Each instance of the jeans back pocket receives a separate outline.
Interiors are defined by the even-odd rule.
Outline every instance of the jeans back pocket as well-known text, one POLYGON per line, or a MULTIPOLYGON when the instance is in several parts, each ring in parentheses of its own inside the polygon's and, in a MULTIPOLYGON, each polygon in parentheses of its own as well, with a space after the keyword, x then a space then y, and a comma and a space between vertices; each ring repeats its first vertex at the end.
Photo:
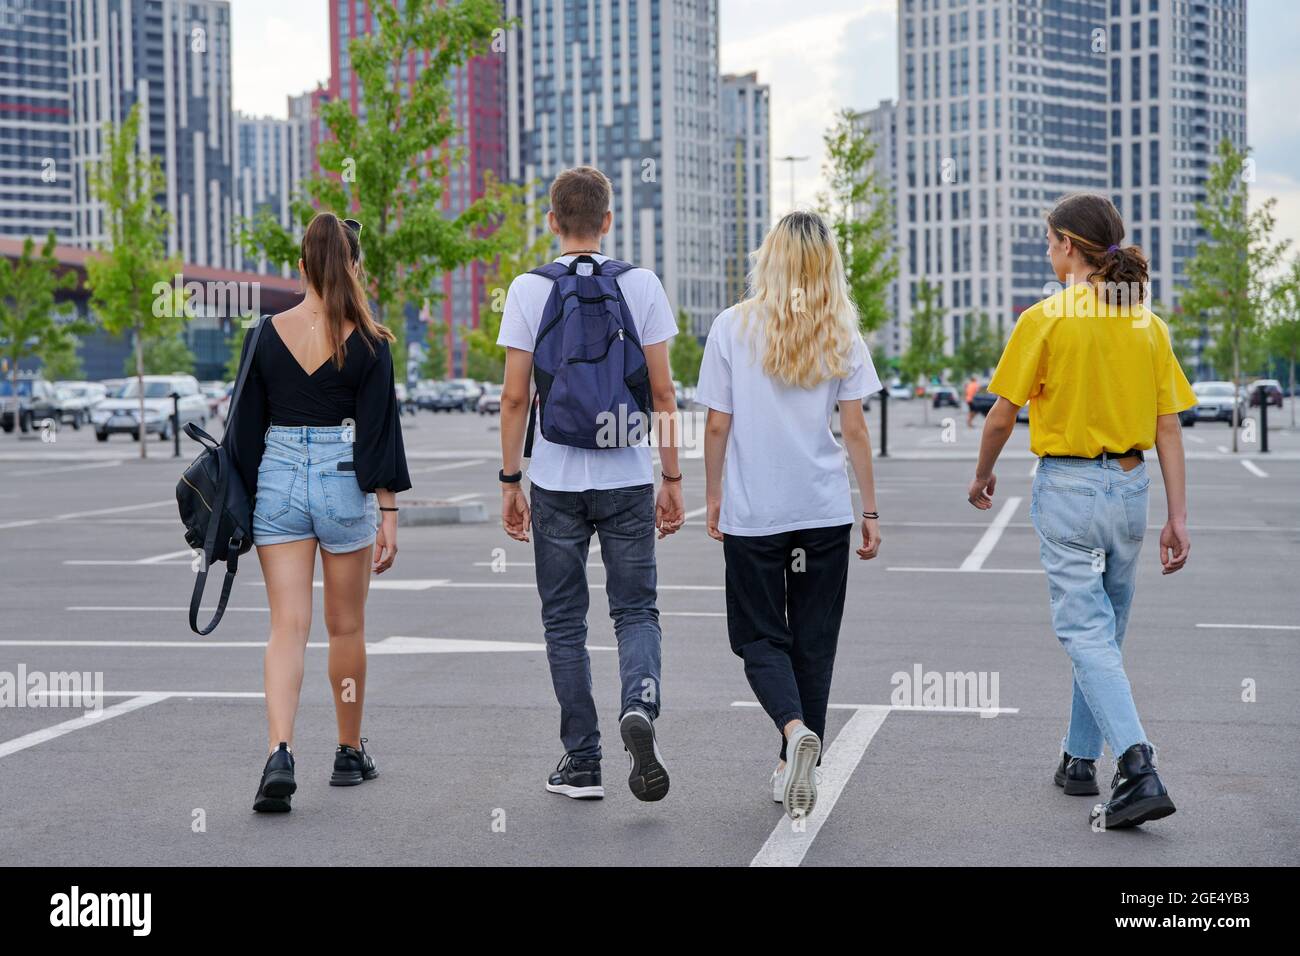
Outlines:
POLYGON ((1047 538, 1065 544, 1077 544, 1088 532, 1092 524, 1096 499, 1096 490, 1085 486, 1073 485, 1055 485, 1040 481, 1033 489, 1032 510, 1037 529, 1047 538))
POLYGON ((1145 534, 1148 519, 1149 479, 1132 489, 1123 490, 1123 505, 1129 539, 1135 541, 1142 541, 1145 534))
POLYGON ((254 509, 255 516, 272 522, 287 513, 291 506, 293 485, 297 474, 297 467, 292 465, 268 464, 265 458, 258 473, 254 509))
POLYGON ((361 489, 353 471, 323 471, 321 475, 325 503, 328 516, 339 523, 350 524, 360 520, 366 516, 366 495, 361 489))

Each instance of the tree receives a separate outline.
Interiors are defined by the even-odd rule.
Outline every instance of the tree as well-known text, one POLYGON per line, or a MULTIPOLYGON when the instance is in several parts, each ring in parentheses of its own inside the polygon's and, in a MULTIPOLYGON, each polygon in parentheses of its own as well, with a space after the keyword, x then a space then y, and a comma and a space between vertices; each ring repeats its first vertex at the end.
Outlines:
POLYGON ((987 314, 971 311, 963 320, 961 341, 950 358, 950 367, 957 376, 964 379, 971 374, 982 374, 997 365, 1002 351, 1002 343, 987 314))
MULTIPOLYGON (((1234 387, 1240 387, 1243 368, 1258 345, 1262 316, 1267 307, 1269 274, 1280 261, 1288 243, 1272 241, 1275 199, 1269 199, 1253 210, 1248 205, 1248 150, 1238 151, 1226 137, 1218 147, 1218 160, 1210 172, 1205 185, 1205 200, 1197 206, 1196 219, 1206 238, 1187 265, 1188 286, 1181 299, 1183 310, 1213 336, 1212 358, 1217 369, 1230 369, 1234 387)), ((1238 412, 1233 404, 1233 452, 1238 451, 1238 412)))
MULTIPOLYGON (((193 352, 178 331, 153 338, 146 339, 141 352, 144 374, 149 375, 193 374, 195 359, 193 352)), ((134 356, 128 356, 124 364, 124 372, 128 375, 133 374, 135 361, 134 356)), ((239 354, 235 352, 234 361, 238 364, 239 354)))
POLYGON ((84 377, 84 367, 78 354, 80 338, 65 325, 60 325, 59 334, 50 338, 37 354, 42 364, 42 372, 46 378, 52 381, 67 380, 77 380, 84 377))
MULTIPOLYGON (((942 311, 937 299, 940 291, 923 279, 918 286, 909 328, 909 344, 899 363, 903 378, 910 386, 919 381, 929 383, 932 378, 942 373, 949 361, 943 350, 945 341, 942 311)), ((923 402, 924 420, 928 424, 929 402, 923 402)))
MULTIPOLYGON (((361 108, 356 115, 342 99, 323 105, 320 116, 329 134, 317 152, 322 174, 308 178, 293 205, 294 216, 304 227, 319 208, 363 222, 363 260, 376 320, 389 326, 398 338, 393 345, 396 367, 405 370, 405 307, 438 299, 434 279, 471 261, 490 259, 498 252, 498 242, 486 229, 493 212, 500 212, 498 194, 486 195, 450 218, 443 209, 444 183, 450 169, 461 163, 463 151, 446 145, 462 133, 454 119, 450 73, 474 55, 486 53, 502 25, 498 0, 406 0, 403 4, 373 3, 368 6, 376 21, 375 31, 351 39, 347 56, 361 92, 361 108), (422 64, 417 73, 410 69, 412 61, 422 64)), ((264 255, 271 262, 296 266, 299 255, 298 241, 265 209, 254 221, 241 223, 241 243, 254 255, 264 255)))
POLYGON ((1290 261, 1288 270, 1276 287, 1268 328, 1267 338, 1271 353, 1284 362, 1288 370, 1288 378, 1291 414, 1291 428, 1296 428, 1296 405, 1300 398, 1296 393, 1296 368, 1300 360, 1300 254, 1290 261))
POLYGON ((104 227, 108 238, 98 254, 86 262, 87 284, 92 292, 91 305, 104 329, 113 335, 132 334, 139 403, 140 457, 146 457, 144 401, 145 343, 178 333, 185 313, 173 291, 171 278, 181 270, 179 257, 167 258, 165 254, 169 216, 155 198, 166 190, 159 158, 142 154, 136 149, 141 114, 137 103, 119 127, 105 126, 103 158, 91 173, 91 192, 104 206, 104 227))
POLYGON ((703 355, 703 350, 696 335, 690 330, 689 318, 685 310, 681 309, 678 313, 677 320, 678 333, 673 339, 670 348, 670 364, 677 382, 686 387, 692 387, 697 384, 703 355))
MULTIPOLYGON (((56 241, 52 230, 36 256, 34 239, 27 237, 18 260, 0 259, 0 336, 3 340, 3 357, 8 367, 15 425, 19 426, 17 381, 18 367, 22 359, 66 346, 63 340, 68 333, 57 320, 55 313, 55 292, 75 285, 75 273, 61 273, 54 252, 56 241)), ((18 434, 22 431, 16 426, 13 433, 18 434)))
POLYGON ((528 201, 529 196, 534 195, 539 185, 536 181, 522 185, 498 182, 489 171, 485 178, 485 194, 493 198, 499 209, 489 220, 499 247, 498 254, 489 265, 484 278, 484 299, 479 312, 479 326, 466 332, 469 361, 478 362, 476 356, 488 360, 487 367, 501 366, 503 375, 506 349, 497 343, 508 288, 513 279, 545 263, 555 240, 546 225, 544 210, 528 201))
POLYGON ((421 377, 437 380, 447 377, 450 353, 448 346, 449 325, 444 321, 428 323, 424 360, 420 368, 421 377))
POLYGON ((818 196, 818 211, 829 223, 839 246, 852 299, 858 311, 862 331, 869 334, 889 320, 888 292, 898 270, 894 252, 893 215, 889 192, 880 182, 872 161, 877 150, 867 129, 854 121, 854 113, 845 110, 838 113, 833 124, 824 134, 827 159, 823 170, 829 189, 818 196))

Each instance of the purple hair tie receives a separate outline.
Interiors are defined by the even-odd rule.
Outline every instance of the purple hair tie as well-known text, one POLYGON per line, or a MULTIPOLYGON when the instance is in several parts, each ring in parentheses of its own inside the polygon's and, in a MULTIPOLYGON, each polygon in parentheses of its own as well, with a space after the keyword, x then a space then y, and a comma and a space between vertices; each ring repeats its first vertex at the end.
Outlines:
POLYGON ((1113 244, 1107 248, 1107 253, 1114 253, 1118 252, 1121 248, 1117 245, 1113 244))

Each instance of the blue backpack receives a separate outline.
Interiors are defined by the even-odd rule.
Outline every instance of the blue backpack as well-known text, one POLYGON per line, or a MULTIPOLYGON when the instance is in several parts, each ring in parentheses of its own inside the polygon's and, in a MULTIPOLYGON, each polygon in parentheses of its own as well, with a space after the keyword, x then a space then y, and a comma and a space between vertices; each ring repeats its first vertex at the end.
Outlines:
POLYGON ((548 442, 582 448, 624 447, 639 444, 647 431, 651 406, 648 368, 634 323, 616 279, 634 266, 612 258, 601 263, 583 254, 568 265, 556 262, 531 271, 554 282, 542 316, 532 358, 537 395, 530 414, 524 456, 531 457, 536 417, 540 414, 541 432, 548 442), (592 264, 591 276, 577 273, 581 262, 592 264))

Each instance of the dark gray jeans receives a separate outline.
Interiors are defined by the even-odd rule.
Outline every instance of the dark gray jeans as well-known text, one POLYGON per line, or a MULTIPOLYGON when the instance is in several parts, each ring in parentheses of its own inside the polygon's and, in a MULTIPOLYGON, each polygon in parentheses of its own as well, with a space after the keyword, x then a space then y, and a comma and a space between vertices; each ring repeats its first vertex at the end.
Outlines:
POLYGON ((553 492, 533 485, 531 491, 532 525, 536 570, 551 677, 561 710, 560 737, 567 753, 578 759, 600 759, 601 753, 596 707, 592 694, 590 660, 586 645, 589 596, 586 567, 591 535, 596 532, 605 569, 606 594, 617 640, 622 691, 620 717, 633 705, 643 708, 654 720, 660 707, 661 632, 656 604, 657 578, 655 558, 654 485, 578 492, 553 492))

